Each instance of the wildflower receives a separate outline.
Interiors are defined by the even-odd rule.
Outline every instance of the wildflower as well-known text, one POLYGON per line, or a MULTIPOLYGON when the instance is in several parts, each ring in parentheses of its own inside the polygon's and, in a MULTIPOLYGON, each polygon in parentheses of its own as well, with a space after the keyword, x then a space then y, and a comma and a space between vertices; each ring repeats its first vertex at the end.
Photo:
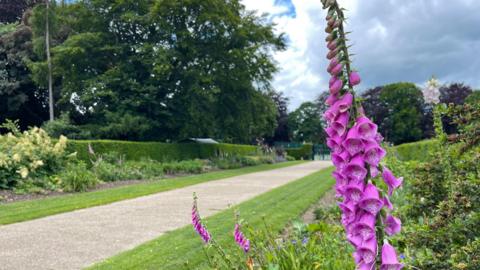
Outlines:
POLYGON ((29 172, 28 168, 24 167, 21 167, 17 172, 23 179, 27 178, 29 174, 29 172))
POLYGON ((403 181, 403 177, 397 178, 393 175, 393 174, 388 168, 384 167, 383 170, 382 176, 384 180, 388 187, 388 192, 390 196, 391 196, 394 190, 401 186, 401 185, 403 181))
POLYGON ((234 234, 234 238, 236 242, 244 251, 247 254, 250 249, 250 243, 249 239, 247 239, 241 231, 240 229, 240 225, 238 224, 239 223, 235 224, 234 234))
POLYGON ((381 270, 398 270, 402 269, 404 265, 398 262, 397 256, 394 247, 389 244, 385 239, 382 249, 382 253, 381 255, 382 259, 382 263, 380 269, 381 270))
POLYGON ((389 236, 391 236, 400 232, 401 230, 401 220, 393 216, 389 215, 388 215, 385 221, 385 226, 386 224, 385 231, 389 236))
POLYGON ((194 202, 192 208, 192 224, 195 230, 200 236, 205 243, 210 243, 208 242, 212 239, 208 231, 204 225, 202 223, 201 218, 198 211, 197 202, 197 198, 195 194, 194 195, 194 202))
POLYGON ((379 196, 379 194, 378 190, 376 186, 369 182, 366 187, 364 193, 363 191, 362 197, 359 203, 359 207, 372 214, 375 215, 380 211, 383 206, 383 203, 379 196))
POLYGON ((358 73, 356 72, 351 72, 349 78, 350 85, 353 86, 358 85, 361 81, 361 79, 358 73))
POLYGON ((342 80, 338 79, 334 80, 334 81, 330 87, 330 93, 332 94, 336 94, 342 89, 343 85, 343 84, 342 80))

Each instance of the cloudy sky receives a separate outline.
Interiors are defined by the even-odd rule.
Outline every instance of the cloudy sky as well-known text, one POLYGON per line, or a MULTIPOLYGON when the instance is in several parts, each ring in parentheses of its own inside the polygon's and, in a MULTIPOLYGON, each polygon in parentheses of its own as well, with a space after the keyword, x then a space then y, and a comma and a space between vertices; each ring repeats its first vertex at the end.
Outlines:
MULTIPOLYGON (((401 81, 408 81, 423 85, 427 79, 434 75, 443 83, 456 82, 463 82, 475 88, 480 89, 480 0, 474 0, 346 0, 338 0, 347 10, 348 22, 347 31, 353 31, 350 37, 353 44, 351 52, 355 54, 353 67, 359 71, 364 80, 358 90, 364 90, 374 86, 401 81)), ((274 87, 287 95, 291 99, 290 110, 298 107, 302 102, 312 100, 320 93, 327 89, 328 75, 325 69, 327 63, 324 56, 328 53, 324 44, 325 34, 323 30, 325 26, 324 18, 326 14, 321 8, 320 0, 242 0, 247 8, 257 10, 261 13, 270 13, 269 18, 277 24, 277 31, 287 33, 289 45, 287 50, 274 55, 281 68, 274 81, 274 87)))

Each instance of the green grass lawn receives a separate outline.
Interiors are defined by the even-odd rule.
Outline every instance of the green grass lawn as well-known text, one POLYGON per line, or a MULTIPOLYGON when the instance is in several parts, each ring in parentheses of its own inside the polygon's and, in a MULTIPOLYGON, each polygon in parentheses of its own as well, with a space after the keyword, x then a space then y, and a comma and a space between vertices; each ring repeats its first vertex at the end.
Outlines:
MULTIPOLYGON (((258 196, 237 206, 242 216, 252 227, 263 226, 262 216, 266 217, 268 223, 277 231, 285 227, 289 220, 299 217, 307 208, 318 200, 334 183, 331 173, 334 168, 328 168, 258 196)), ((146 243, 134 249, 120 254, 90 268, 91 269, 169 269, 175 270, 184 269, 208 269, 202 249, 202 242, 190 225, 170 232, 156 239, 146 243), (187 261, 189 266, 184 266, 187 261)), ((235 248, 232 234, 234 225, 233 210, 226 210, 204 220, 210 232, 217 242, 230 248, 235 248)))
POLYGON ((256 172, 275 169, 299 164, 304 161, 295 161, 280 163, 247 167, 239 169, 219 171, 184 177, 158 180, 144 183, 90 192, 73 194, 36 200, 19 202, 0 205, 0 225, 25 221, 56 214, 110 203, 179 188, 200 183, 256 172))

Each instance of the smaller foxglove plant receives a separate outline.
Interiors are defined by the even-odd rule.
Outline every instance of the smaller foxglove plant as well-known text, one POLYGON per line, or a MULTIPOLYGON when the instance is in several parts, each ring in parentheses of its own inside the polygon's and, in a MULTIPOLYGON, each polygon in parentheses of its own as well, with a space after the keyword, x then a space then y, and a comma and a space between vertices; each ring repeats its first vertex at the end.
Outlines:
POLYGON ((202 222, 198 209, 197 201, 197 197, 195 193, 194 193, 192 210, 191 214, 191 218, 192 224, 196 232, 199 234, 203 241, 207 244, 211 241, 211 236, 208 231, 204 224, 202 222))
POLYGON ((383 138, 378 132, 376 124, 365 116, 361 104, 357 101, 353 87, 362 82, 359 74, 351 69, 346 36, 343 25, 345 21, 344 10, 340 8, 336 0, 322 0, 324 8, 328 10, 326 31, 327 35, 326 41, 328 50, 327 58, 330 62, 326 70, 332 75, 329 84, 330 95, 325 102, 330 108, 323 114, 328 124, 326 131, 328 136, 327 143, 332 152, 332 161, 336 168, 333 175, 336 180, 335 188, 338 196, 342 200, 339 204, 342 214, 341 222, 345 229, 349 241, 355 249, 353 256, 357 265, 357 269, 368 270, 378 269, 383 270, 399 270, 404 267, 398 260, 394 247, 389 244, 387 237, 399 233, 401 229, 401 220, 391 214, 393 207, 390 198, 395 190, 401 186, 403 179, 395 177, 391 171, 380 163, 387 153, 381 146, 383 138), (380 186, 380 178, 385 184, 388 190, 383 190, 380 186))

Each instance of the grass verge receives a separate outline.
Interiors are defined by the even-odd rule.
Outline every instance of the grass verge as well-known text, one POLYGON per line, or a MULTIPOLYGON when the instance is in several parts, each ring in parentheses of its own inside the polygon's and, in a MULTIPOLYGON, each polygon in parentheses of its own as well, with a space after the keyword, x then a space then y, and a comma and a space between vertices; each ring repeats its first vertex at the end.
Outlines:
MULTIPOLYGON (((189 225, 168 233, 156 239, 113 257, 89 268, 97 270, 114 269, 208 269, 202 248, 202 242, 189 225)), ((237 206, 243 218, 253 227, 263 225, 262 216, 266 217, 268 224, 272 226, 272 230, 281 230, 292 218, 296 218, 321 197, 333 185, 334 181, 331 176, 332 168, 328 168, 258 196, 237 206)), ((216 241, 228 248, 235 248, 232 233, 234 222, 233 210, 231 209, 219 213, 204 220, 216 241)))
POLYGON ((281 168, 300 164, 300 161, 263 165, 231 170, 218 171, 198 175, 160 180, 115 188, 83 193, 79 193, 42 199, 28 201, 24 201, 0 205, 0 225, 8 224, 30 220, 56 214, 110 203, 165 191, 181 188, 187 186, 220 179, 251 173, 281 168))

